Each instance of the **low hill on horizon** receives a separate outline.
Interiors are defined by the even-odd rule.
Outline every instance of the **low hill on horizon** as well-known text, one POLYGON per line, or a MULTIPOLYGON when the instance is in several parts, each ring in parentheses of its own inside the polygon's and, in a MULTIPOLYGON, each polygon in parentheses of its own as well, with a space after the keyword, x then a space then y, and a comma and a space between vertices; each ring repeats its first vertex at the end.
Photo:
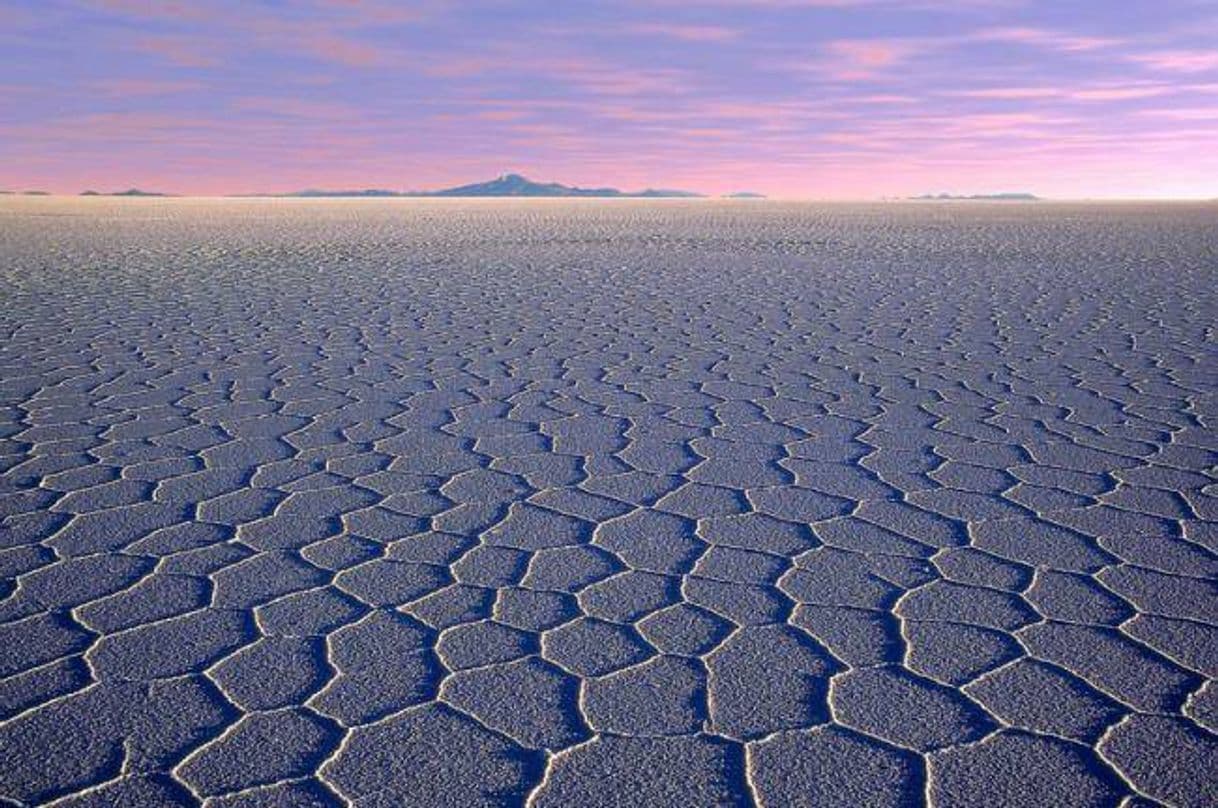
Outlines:
MULTIPOLYGON (((304 197, 393 197, 408 196, 412 194, 384 189, 364 189, 342 190, 309 189, 283 194, 273 194, 269 196, 304 197)), ((245 194, 244 196, 262 196, 262 194, 245 194)))
POLYGON ((1003 192, 1001 193, 965 195, 958 195, 945 193, 935 194, 924 194, 908 198, 914 200, 982 200, 1009 201, 1039 201, 1040 197, 1026 192, 1003 192))
POLYGON ((83 191, 79 196, 99 196, 122 197, 162 197, 171 196, 171 194, 156 192, 144 191, 137 188, 130 188, 126 190, 115 192, 100 192, 92 190, 83 191))
POLYGON ((536 182, 519 174, 509 173, 500 176, 493 180, 431 191, 396 191, 380 189, 342 190, 309 189, 271 196, 300 197, 550 197, 637 198, 698 198, 703 195, 694 192, 672 189, 646 189, 635 192, 627 192, 611 187, 585 188, 553 182, 549 183, 536 182))

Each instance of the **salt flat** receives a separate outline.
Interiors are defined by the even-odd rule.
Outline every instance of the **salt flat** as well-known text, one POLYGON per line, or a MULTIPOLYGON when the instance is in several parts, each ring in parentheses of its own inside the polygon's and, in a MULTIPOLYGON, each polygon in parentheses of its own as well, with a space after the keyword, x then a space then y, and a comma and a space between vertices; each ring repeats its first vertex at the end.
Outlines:
POLYGON ((1218 205, 914 204, 820 206, 766 202, 3 199, 0 212, 0 798, 19 804, 146 805, 654 805, 1214 805, 1218 791, 1218 500, 1216 492, 1218 205))

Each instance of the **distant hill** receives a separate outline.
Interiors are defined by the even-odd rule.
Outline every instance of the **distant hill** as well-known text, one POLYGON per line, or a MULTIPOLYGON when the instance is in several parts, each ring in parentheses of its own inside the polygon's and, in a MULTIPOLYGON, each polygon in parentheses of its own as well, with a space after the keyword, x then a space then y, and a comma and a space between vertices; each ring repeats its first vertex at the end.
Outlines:
POLYGON ((637 198, 704 198, 704 195, 699 193, 675 189, 652 189, 648 188, 638 192, 623 193, 619 196, 637 198))
POLYGON ((612 187, 586 188, 565 185, 558 183, 541 183, 530 180, 522 175, 508 173, 493 180, 432 191, 406 191, 400 192, 377 189, 351 190, 332 190, 310 189, 281 195, 291 197, 567 197, 630 198, 694 198, 702 196, 692 192, 669 189, 647 189, 636 192, 624 192, 612 187))
POLYGON ((80 196, 101 196, 124 197, 164 197, 170 195, 165 193, 144 191, 136 188, 132 188, 124 191, 105 193, 98 192, 93 190, 87 190, 81 193, 80 196))
POLYGON ((433 196, 477 197, 490 196, 494 197, 513 196, 542 197, 604 197, 621 196, 622 192, 612 188, 583 188, 568 186, 557 183, 537 183, 517 174, 505 174, 491 181, 469 184, 422 194, 433 196))
POLYGON ((740 199, 763 199, 767 197, 763 194, 754 192, 743 191, 726 194, 724 196, 725 198, 740 199))
POLYGON ((338 190, 306 189, 301 191, 285 194, 285 196, 300 197, 395 197, 409 195, 390 190, 380 189, 338 190))
POLYGON ((916 200, 984 200, 1007 201, 1038 201, 1040 198, 1031 193, 1017 192, 1007 192, 1005 193, 966 195, 956 195, 944 193, 936 194, 925 194, 909 198, 916 200))

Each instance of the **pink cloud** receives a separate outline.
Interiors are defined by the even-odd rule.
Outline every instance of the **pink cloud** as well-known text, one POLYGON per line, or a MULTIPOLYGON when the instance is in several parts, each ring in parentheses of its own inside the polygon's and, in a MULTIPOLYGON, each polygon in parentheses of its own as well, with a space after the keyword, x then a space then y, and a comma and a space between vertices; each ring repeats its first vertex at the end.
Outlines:
POLYGON ((1093 85, 1074 88, 1068 87, 1003 87, 948 91, 942 95, 964 98, 1006 100, 1066 99, 1080 101, 1116 101, 1156 97, 1177 92, 1180 88, 1155 84, 1134 84, 1130 85, 1093 85))
POLYGON ((161 0, 157 2, 148 2, 148 0, 91 0, 90 4, 103 11, 134 18, 181 22, 188 21, 200 21, 208 18, 212 15, 205 5, 184 0, 161 0))
POLYGON ((596 96, 643 96, 659 97, 682 94, 687 88, 685 71, 673 68, 632 67, 628 68, 605 60, 575 57, 571 58, 545 58, 537 60, 526 60, 516 66, 529 73, 544 75, 561 82, 573 85, 596 96))
POLYGON ((1020 44, 1067 52, 1091 51, 1122 44, 1123 40, 1112 38, 1079 36, 1036 28, 1024 27, 1004 27, 981 30, 972 34, 970 38, 979 41, 1000 42, 1020 44))
POLYGON ((421 69, 424 74, 435 77, 454 78, 470 77, 491 71, 504 64, 502 59, 485 55, 463 56, 426 60, 421 63, 421 69))
POLYGON ((1016 127, 1032 125, 1068 123, 1069 119, 1032 112, 1016 112, 1012 113, 986 113, 958 116, 945 122, 958 131, 985 132, 1010 130, 1016 127))
POLYGON ((242 32, 251 36, 260 46, 281 52, 301 53, 328 63, 349 67, 364 68, 389 65, 395 62, 393 53, 356 35, 354 30, 363 27, 359 17, 347 18, 326 18, 302 20, 266 15, 245 19, 242 32))
POLYGON ((1166 50, 1130 55, 1128 59, 1156 70, 1183 73, 1197 73, 1218 70, 1218 50, 1166 50))
MULTIPOLYGON (((697 5, 708 6, 725 6, 771 8, 853 9, 883 5, 904 6, 913 8, 950 10, 975 5, 988 5, 994 0, 697 0, 697 5)), ((651 3, 666 5, 691 5, 690 0, 648 0, 651 3)))
POLYGON ((1105 101, 1114 100, 1128 100, 1155 97, 1171 93, 1173 89, 1169 87, 1153 86, 1138 87, 1119 87, 1088 89, 1078 90, 1070 93, 1069 97, 1076 100, 1105 101))
POLYGON ((324 15, 301 19, 286 13, 273 13, 265 11, 234 11, 232 18, 201 12, 198 4, 170 3, 162 5, 125 0, 102 0, 106 8, 128 15, 160 21, 194 24, 195 32, 191 35, 171 33, 146 35, 136 39, 131 46, 136 50, 163 58, 176 66, 197 68, 218 66, 233 54, 244 49, 272 50, 276 52, 300 54, 334 65, 361 68, 395 65, 399 61, 393 52, 358 36, 358 32, 366 28, 418 19, 418 12, 400 7, 347 0, 321 0, 324 15))
MULTIPOLYGON (((781 105, 753 102, 737 102, 713 101, 702 106, 702 112, 709 116, 724 118, 744 120, 768 120, 789 114, 793 107, 790 103, 781 105)), ((670 114, 679 117, 688 117, 686 112, 675 110, 670 110, 670 114)))
POLYGON ((123 97, 174 94, 204 89, 207 85, 198 81, 183 81, 129 78, 120 78, 116 79, 104 79, 92 82, 92 86, 105 95, 123 97))
POLYGON ((487 109, 477 111, 471 116, 477 119, 496 122, 517 121, 529 116, 529 112, 523 109, 487 109))
POLYGON ((874 94, 859 96, 847 99, 850 103, 872 105, 901 105, 917 103, 918 99, 909 95, 887 94, 874 94))
POLYGON ((321 101, 292 98, 253 96, 239 99, 233 103, 233 109, 285 117, 335 121, 356 121, 362 114, 361 108, 348 104, 332 101, 321 101))
POLYGON ((998 87, 950 91, 946 95, 968 98, 1006 100, 1024 100, 1059 97, 1061 93, 1060 89, 1048 87, 998 87))
POLYGON ((497 53, 487 53, 471 56, 446 57, 440 60, 422 61, 419 68, 425 75, 449 79, 466 78, 492 73, 517 79, 526 78, 531 85, 567 85, 585 92, 585 100, 606 97, 648 95, 671 96, 687 90, 687 73, 680 69, 660 67, 638 67, 619 64, 607 59, 563 55, 551 56, 517 52, 513 49, 502 49, 497 53))
POLYGON ((77 144, 92 144, 101 143, 109 146, 116 142, 152 142, 181 144, 190 138, 223 131, 223 122, 206 118, 157 113, 120 113, 114 112, 62 117, 45 123, 13 124, 2 128, 8 136, 34 142, 45 140, 53 132, 56 141, 77 144))
POLYGON ((889 66, 902 59, 914 50, 910 43, 897 40, 838 40, 827 44, 826 49, 830 54, 845 61, 858 68, 869 69, 889 66))
POLYGON ((10 30, 14 30, 37 22, 39 18, 37 14, 30 10, 26 9, 20 9, 13 6, 0 6, 0 27, 6 28, 10 30))
POLYGON ((634 123, 657 123, 679 121, 688 119, 688 115, 685 111, 671 109, 667 110, 643 109, 618 104, 602 105, 598 111, 599 116, 609 119, 634 123))
POLYGON ((345 66, 365 68, 388 64, 392 61, 390 54, 384 50, 368 43, 334 34, 317 33, 308 35, 301 42, 302 49, 309 54, 324 61, 345 66))
POLYGON ((400 2, 380 0, 317 0, 319 6, 350 13, 362 24, 389 25, 418 22, 426 18, 422 10, 400 2))
POLYGON ((6 98, 12 103, 16 103, 19 97, 26 97, 43 94, 44 90, 38 86, 23 84, 0 83, 0 98, 6 98))
MULTIPOLYGON (((804 63, 802 67, 811 67, 833 79, 845 81, 872 80, 892 74, 892 69, 923 53, 983 42, 1011 43, 1069 53, 1094 51, 1122 44, 1123 39, 1083 36, 1029 27, 1000 27, 953 35, 939 36, 833 40, 822 45, 826 58, 804 63)), ((1035 95, 1023 95, 1024 88, 1017 88, 1008 98, 1039 97, 1040 89, 1034 87, 1035 95)), ((1005 88, 997 88, 995 92, 1003 93, 1005 88)), ((1051 89, 1044 95, 1052 95, 1051 89)))
POLYGON ((1141 110, 1138 114, 1143 116, 1183 121, 1218 121, 1218 107, 1202 107, 1198 108, 1182 108, 1141 110))
POLYGON ((826 74, 831 78, 844 81, 853 81, 874 79, 886 69, 905 61, 925 47, 924 43, 909 39, 846 39, 830 41, 823 46, 825 59, 812 62, 809 66, 826 74))
POLYGON ((131 45, 137 51, 162 58, 179 67, 201 68, 217 66, 223 63, 219 53, 222 49, 212 46, 196 37, 181 35, 157 35, 141 37, 131 45))
POLYGON ((721 42, 735 38, 739 32, 734 29, 721 26, 705 25, 688 25, 644 23, 627 26, 625 30, 629 33, 666 37, 693 42, 721 42))

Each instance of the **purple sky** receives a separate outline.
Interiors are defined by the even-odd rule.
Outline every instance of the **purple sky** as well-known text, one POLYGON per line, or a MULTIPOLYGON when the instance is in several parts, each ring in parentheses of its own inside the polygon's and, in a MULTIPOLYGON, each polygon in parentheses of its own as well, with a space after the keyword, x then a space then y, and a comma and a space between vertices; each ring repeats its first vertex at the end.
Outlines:
POLYGON ((284 2, 154 0, 0 0, 0 188, 69 191, 138 188, 201 194, 344 187, 429 188, 480 180, 508 171, 572 184, 677 187, 713 193, 749 190, 790 197, 857 198, 936 192, 1030 191, 1054 197, 1215 197, 1218 191, 1218 4, 1212 0, 676 0, 407 2, 335 0, 284 2))

